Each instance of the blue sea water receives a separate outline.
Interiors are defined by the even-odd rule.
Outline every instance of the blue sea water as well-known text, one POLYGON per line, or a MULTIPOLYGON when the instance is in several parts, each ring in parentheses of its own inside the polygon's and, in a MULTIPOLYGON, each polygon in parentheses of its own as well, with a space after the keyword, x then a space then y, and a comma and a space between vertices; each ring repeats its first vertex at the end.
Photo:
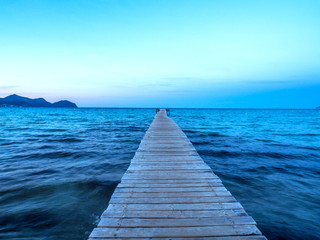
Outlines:
MULTIPOLYGON (((0 108, 0 239, 86 239, 89 234, 98 221, 114 189, 126 170, 146 130, 153 119, 155 109, 94 109, 0 108)), ((259 229, 270 239, 320 239, 320 110, 270 110, 226 109, 171 109, 171 116, 188 136, 204 160, 223 181, 226 187, 244 207, 247 212, 257 221, 259 229)))

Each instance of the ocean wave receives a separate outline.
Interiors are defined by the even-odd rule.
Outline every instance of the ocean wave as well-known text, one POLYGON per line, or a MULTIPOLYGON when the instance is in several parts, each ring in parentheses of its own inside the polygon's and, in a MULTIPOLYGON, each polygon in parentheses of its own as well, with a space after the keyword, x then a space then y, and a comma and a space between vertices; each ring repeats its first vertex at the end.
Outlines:
POLYGON ((45 139, 42 141, 49 142, 62 142, 71 143, 80 142, 84 142, 84 140, 79 138, 73 137, 67 137, 63 138, 64 137, 60 138, 57 138, 45 139))
POLYGON ((145 128, 141 127, 135 127, 129 126, 125 128, 127 131, 133 131, 140 132, 144 132, 147 130, 145 128))
POLYGON ((24 239, 43 239, 44 235, 43 232, 47 232, 45 236, 52 236, 52 239, 57 239, 56 236, 60 236, 58 239, 75 239, 75 232, 70 232, 70 228, 65 227, 67 224, 69 226, 77 222, 79 217, 82 219, 82 224, 79 230, 82 236, 85 234, 87 226, 92 226, 99 218, 100 212, 105 208, 107 203, 110 198, 113 191, 116 186, 117 182, 107 181, 103 182, 95 181, 79 181, 77 182, 61 182, 50 184, 45 184, 37 187, 25 186, 21 186, 6 192, 0 192, 1 213, 0 222, 1 229, 0 238, 4 236, 5 240, 18 235, 24 239), (91 209, 91 215, 86 215, 87 209, 91 209), (88 201, 91 197, 93 201, 88 201))
POLYGON ((318 137, 320 136, 320 132, 319 134, 317 133, 287 133, 289 132, 285 133, 274 133, 276 132, 272 133, 272 135, 280 136, 289 137, 318 137))
MULTIPOLYGON (((309 155, 311 154, 301 154, 303 153, 297 154, 293 154, 281 152, 274 152, 244 151, 232 151, 224 150, 204 149, 200 149, 197 151, 201 154, 200 155, 217 157, 218 158, 225 158, 229 157, 236 158, 243 158, 245 157, 256 158, 285 159, 305 159, 311 156, 309 155)), ((317 155, 315 155, 311 157, 317 157, 317 155)))
POLYGON ((45 159, 64 159, 66 158, 71 159, 88 158, 92 156, 92 152, 82 151, 75 151, 77 152, 68 151, 56 150, 58 151, 42 152, 42 151, 30 153, 17 154, 11 157, 11 159, 28 160, 32 160, 41 161, 45 159))
POLYGON ((41 131, 46 132, 64 132, 68 131, 68 129, 60 128, 44 128, 46 129, 41 129, 41 131))
POLYGON ((218 137, 228 137, 226 135, 216 132, 208 132, 207 133, 203 133, 199 134, 199 136, 203 136, 218 137))
POLYGON ((213 143, 210 141, 198 141, 192 140, 194 141, 191 141, 193 145, 207 145, 213 143))
POLYGON ((198 131, 192 130, 184 130, 183 129, 184 133, 198 133, 198 131))

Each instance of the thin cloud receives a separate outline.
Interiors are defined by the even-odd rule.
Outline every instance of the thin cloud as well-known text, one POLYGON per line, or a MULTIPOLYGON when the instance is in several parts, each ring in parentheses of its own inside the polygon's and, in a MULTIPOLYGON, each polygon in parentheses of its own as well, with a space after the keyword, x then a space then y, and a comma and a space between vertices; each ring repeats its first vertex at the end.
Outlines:
POLYGON ((0 88, 1 91, 6 91, 15 89, 19 87, 18 85, 4 85, 0 86, 0 88))

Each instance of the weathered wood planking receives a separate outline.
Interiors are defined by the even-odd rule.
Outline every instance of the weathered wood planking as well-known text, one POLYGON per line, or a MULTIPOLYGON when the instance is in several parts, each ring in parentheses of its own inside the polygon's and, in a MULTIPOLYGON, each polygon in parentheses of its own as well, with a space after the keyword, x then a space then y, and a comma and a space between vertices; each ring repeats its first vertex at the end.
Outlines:
POLYGON ((132 239, 172 239, 176 240, 187 239, 240 240, 266 240, 256 226, 256 222, 247 214, 241 205, 222 184, 220 180, 204 162, 186 136, 172 119, 168 117, 165 110, 159 110, 144 137, 127 171, 113 194, 108 207, 102 215, 100 222, 90 235, 88 239, 132 239))

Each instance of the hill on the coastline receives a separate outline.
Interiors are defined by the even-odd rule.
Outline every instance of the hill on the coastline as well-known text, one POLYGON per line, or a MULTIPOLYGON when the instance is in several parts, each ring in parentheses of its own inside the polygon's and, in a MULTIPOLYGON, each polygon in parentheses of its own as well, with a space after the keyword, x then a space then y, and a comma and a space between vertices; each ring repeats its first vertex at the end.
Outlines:
POLYGON ((320 106, 319 105, 316 109, 320 110, 320 106))
POLYGON ((70 108, 77 108, 76 104, 66 100, 59 101, 54 103, 51 103, 47 101, 43 98, 29 99, 31 98, 24 97, 14 94, 4 98, 0 98, 0 107, 49 107, 70 108))

